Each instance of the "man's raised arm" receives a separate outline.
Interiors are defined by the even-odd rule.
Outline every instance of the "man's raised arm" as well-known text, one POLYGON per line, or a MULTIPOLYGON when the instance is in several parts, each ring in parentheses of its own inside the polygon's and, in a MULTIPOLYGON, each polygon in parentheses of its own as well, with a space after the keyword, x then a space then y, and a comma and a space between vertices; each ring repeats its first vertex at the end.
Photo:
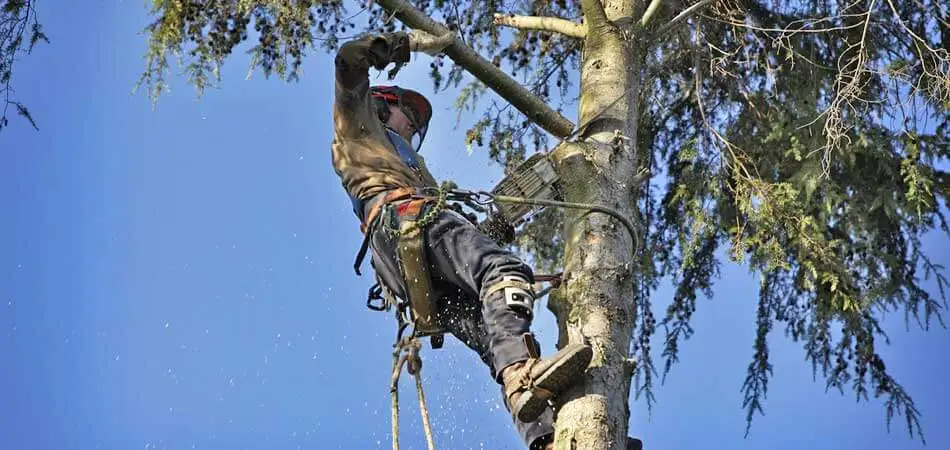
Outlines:
POLYGON ((454 35, 450 33, 437 37, 418 30, 408 32, 395 32, 370 35, 346 42, 342 45, 335 58, 336 69, 337 95, 344 94, 354 95, 359 98, 367 94, 369 86, 369 75, 367 70, 371 67, 381 71, 391 63, 403 64, 409 61, 411 52, 422 52, 432 55, 439 53, 454 41, 454 35))
POLYGON ((410 51, 410 38, 408 33, 402 32, 394 32, 366 36, 343 44, 337 54, 335 59, 336 69, 337 95, 353 96, 362 99, 368 93, 369 83, 369 76, 368 71, 370 67, 382 70, 391 63, 404 63, 409 61, 410 51))
POLYGON ((359 131, 361 119, 374 116, 369 98, 369 68, 384 70, 390 63, 403 64, 409 61, 411 52, 422 52, 432 55, 442 51, 454 41, 455 37, 450 33, 437 37, 418 30, 408 32, 396 32, 375 34, 349 41, 341 45, 335 59, 335 114, 338 130, 346 134, 359 131))

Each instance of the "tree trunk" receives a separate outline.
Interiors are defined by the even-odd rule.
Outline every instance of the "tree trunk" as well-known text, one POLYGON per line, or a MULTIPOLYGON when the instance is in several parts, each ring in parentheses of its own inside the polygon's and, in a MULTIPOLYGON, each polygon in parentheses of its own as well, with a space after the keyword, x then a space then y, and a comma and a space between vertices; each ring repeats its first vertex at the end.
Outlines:
MULTIPOLYGON (((614 219, 607 215, 567 211, 565 226, 564 285, 551 299, 550 308, 558 318, 561 332, 559 342, 586 342, 594 348, 594 358, 585 380, 563 398, 556 422, 555 449, 624 449, 626 445, 631 377, 634 365, 628 354, 637 312, 635 306, 633 237, 614 219)), ((612 21, 632 23, 635 0, 603 0, 603 10, 599 0, 584 0, 584 13, 588 28, 582 60, 581 93, 578 122, 584 129, 577 142, 562 144, 554 154, 564 185, 566 201, 608 205, 628 217, 634 217, 638 187, 633 185, 636 172, 636 151, 640 80, 643 53, 633 40, 624 39, 634 32, 632 24, 626 29, 612 21)))
MULTIPOLYGON (((563 285, 550 296, 549 306, 557 318, 560 330, 559 342, 586 342, 594 348, 594 358, 587 376, 573 389, 560 397, 561 406, 557 416, 555 448, 560 449, 625 449, 629 416, 629 397, 633 362, 628 355, 636 314, 633 270, 636 264, 633 239, 622 225, 610 216, 565 209, 565 251, 563 285)), ((638 0, 582 0, 586 32, 582 59, 579 114, 580 133, 575 141, 562 143, 552 154, 564 186, 565 201, 607 205, 629 218, 637 217, 635 211, 639 190, 636 150, 641 75, 645 54, 639 41, 634 12, 643 8, 638 0)), ((484 59, 463 48, 462 42, 456 42, 445 52, 457 63, 464 67, 555 136, 563 137, 566 121, 546 105, 530 99, 515 82, 500 83, 506 78, 484 59)), ((410 26, 438 36, 447 30, 403 0, 378 0, 379 4, 410 26)))

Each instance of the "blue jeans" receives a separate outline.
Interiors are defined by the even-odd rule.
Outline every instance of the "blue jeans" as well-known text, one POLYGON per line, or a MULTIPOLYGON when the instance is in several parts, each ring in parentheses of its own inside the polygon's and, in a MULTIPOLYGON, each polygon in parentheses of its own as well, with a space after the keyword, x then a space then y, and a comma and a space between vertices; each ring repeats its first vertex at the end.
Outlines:
MULTIPOLYGON (((530 334, 531 317, 520 313, 506 304, 503 290, 486 297, 487 289, 507 276, 519 276, 530 283, 534 282, 533 270, 512 253, 503 248, 476 228, 468 219, 452 210, 444 210, 425 228, 426 254, 432 286, 437 302, 439 323, 464 344, 476 352, 488 368, 492 378, 501 385, 501 371, 510 365, 527 360, 530 356, 524 338, 535 339, 530 334)), ((398 229, 399 218, 391 207, 385 207, 371 231, 372 265, 381 284, 401 298, 407 298, 405 283, 396 258, 398 239, 385 232, 384 228, 398 229)), ((527 447, 540 442, 539 438, 549 438, 553 433, 553 412, 550 408, 533 423, 524 423, 513 418, 516 429, 527 447)))

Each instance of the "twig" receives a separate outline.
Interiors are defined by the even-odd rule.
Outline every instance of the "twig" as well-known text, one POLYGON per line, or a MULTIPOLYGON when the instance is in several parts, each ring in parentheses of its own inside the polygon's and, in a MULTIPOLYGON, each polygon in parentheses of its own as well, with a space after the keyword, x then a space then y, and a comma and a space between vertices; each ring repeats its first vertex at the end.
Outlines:
POLYGON ((852 106, 851 101, 859 99, 861 91, 861 82, 863 73, 867 72, 867 54, 866 49, 867 35, 871 20, 871 14, 878 0, 872 0, 864 15, 866 15, 861 36, 859 42, 848 46, 839 58, 839 72, 835 83, 839 86, 836 95, 827 109, 822 115, 826 115, 824 127, 824 133, 826 137, 826 144, 820 149, 824 150, 822 158, 822 177, 830 177, 832 152, 839 147, 842 139, 850 142, 850 138, 845 134, 845 128, 841 116, 841 110, 844 105, 852 106), (845 57, 852 49, 856 49, 857 55, 844 61, 845 57))
POLYGON ((685 9, 668 22, 660 27, 655 34, 654 40, 661 38, 671 31, 676 25, 685 20, 700 9, 718 0, 701 0, 701 1, 685 9))
MULTIPOLYGON (((12 73, 14 64, 17 60, 17 54, 23 51, 22 45, 26 40, 28 47, 25 52, 30 53, 36 41, 41 40, 48 41, 44 35, 38 31, 38 21, 36 17, 35 4, 31 1, 26 1, 17 11, 17 17, 12 14, 14 10, 9 11, 10 16, 0 24, 0 28, 10 26, 0 37, 0 56, 5 60, 0 65, 7 71, 12 73), (25 37, 27 26, 32 22, 34 34, 27 39, 25 37)), ((26 118, 35 130, 39 130, 38 126, 25 106, 13 98, 12 76, 6 79, 0 89, 3 93, 3 105, 0 114, 0 130, 4 127, 7 120, 7 113, 11 105, 15 107, 18 114, 26 118)))
POLYGON ((656 12, 658 10, 662 0, 651 0, 651 1, 644 13, 639 23, 641 27, 646 27, 656 12))
POLYGON ((932 97, 937 101, 944 103, 950 101, 950 52, 944 48, 935 49, 931 47, 929 42, 921 37, 907 26, 902 19, 897 9, 892 0, 887 0, 888 4, 894 15, 897 21, 904 30, 914 38, 916 50, 921 60, 923 75, 931 77, 935 83, 934 87, 930 88, 932 97), (925 60, 924 52, 920 48, 921 44, 929 53, 929 56, 933 59, 932 63, 936 72, 935 73, 928 69, 925 60))

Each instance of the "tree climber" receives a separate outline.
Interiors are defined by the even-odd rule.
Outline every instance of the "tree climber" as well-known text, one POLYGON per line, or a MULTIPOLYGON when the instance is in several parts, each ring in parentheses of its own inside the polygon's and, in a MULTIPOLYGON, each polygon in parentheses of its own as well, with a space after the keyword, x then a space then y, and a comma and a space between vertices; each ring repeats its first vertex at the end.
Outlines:
POLYGON ((500 388, 520 436, 531 450, 552 447, 554 415, 548 401, 574 383, 589 365, 593 350, 587 345, 570 344, 548 358, 540 358, 538 344, 530 330, 535 299, 533 270, 459 212, 446 208, 437 195, 441 190, 419 153, 433 111, 428 100, 416 91, 392 86, 369 86, 369 67, 382 70, 392 63, 399 65, 409 62, 411 52, 439 53, 452 43, 452 34, 436 37, 419 31, 376 34, 344 43, 336 56, 334 117, 333 166, 351 200, 372 255, 371 264, 382 289, 391 297, 408 299, 415 316, 415 330, 449 332, 477 353, 500 388))

